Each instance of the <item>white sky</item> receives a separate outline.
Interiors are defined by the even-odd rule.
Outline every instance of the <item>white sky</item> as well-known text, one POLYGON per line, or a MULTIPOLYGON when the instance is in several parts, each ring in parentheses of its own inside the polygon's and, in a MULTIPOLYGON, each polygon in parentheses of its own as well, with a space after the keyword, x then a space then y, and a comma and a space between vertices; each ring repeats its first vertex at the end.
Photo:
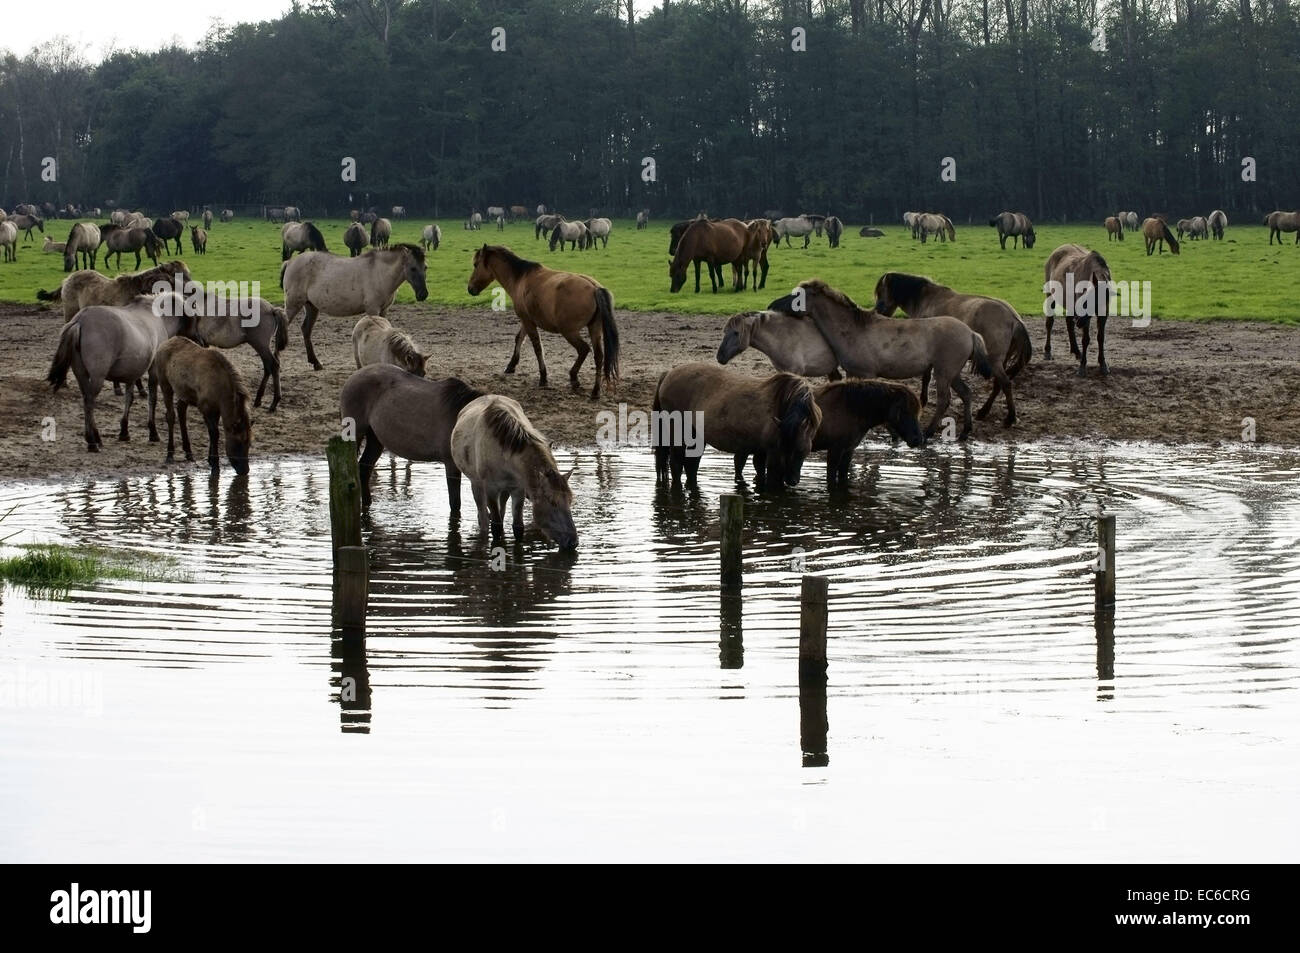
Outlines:
POLYGON ((194 46, 205 36, 214 17, 228 24, 273 19, 290 7, 292 0, 121 0, 107 3, 96 0, 49 0, 45 2, 24 2, 4 0, 4 9, 0 19, 0 47, 21 56, 40 44, 62 35, 73 41, 90 61, 97 62, 111 49, 157 49, 175 40, 186 46, 194 46))

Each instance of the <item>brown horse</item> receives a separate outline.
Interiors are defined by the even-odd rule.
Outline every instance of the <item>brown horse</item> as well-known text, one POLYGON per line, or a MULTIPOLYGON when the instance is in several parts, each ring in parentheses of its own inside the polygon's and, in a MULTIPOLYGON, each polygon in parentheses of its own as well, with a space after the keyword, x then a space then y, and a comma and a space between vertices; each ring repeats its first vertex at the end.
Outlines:
MULTIPOLYGON (((752 453, 760 487, 765 484, 768 464, 778 478, 777 486, 796 485, 822 418, 811 386, 801 377, 779 372, 762 379, 726 371, 715 364, 696 362, 677 366, 660 376, 651 408, 656 414, 683 415, 678 433, 683 439, 665 439, 661 423, 654 450, 657 482, 667 482, 670 469, 672 484, 680 487, 683 468, 691 485, 695 483, 703 446, 688 453, 686 418, 702 421, 701 441, 734 457, 736 479, 741 481, 746 460, 752 453)), ((656 416, 656 420, 672 422, 673 417, 656 416)))
POLYGON ((862 309, 845 294, 819 280, 806 280, 791 294, 769 304, 769 309, 810 319, 835 353, 839 365, 851 376, 903 380, 919 376, 933 368, 938 397, 937 407, 925 433, 928 438, 937 430, 950 401, 950 390, 955 390, 964 402, 965 427, 959 439, 965 439, 972 429, 970 391, 959 375, 967 362, 973 362, 976 372, 987 378, 996 373, 980 334, 956 318, 949 315, 893 320, 873 310, 862 309))
POLYGON ((597 376, 590 398, 598 399, 602 381, 612 390, 618 385, 620 355, 619 336, 614 317, 612 294, 597 281, 589 276, 550 269, 537 262, 522 259, 505 246, 483 245, 475 254, 467 291, 476 296, 496 280, 512 299, 520 324, 515 340, 514 351, 504 372, 514 373, 519 361, 521 345, 526 336, 531 342, 539 365, 540 385, 547 386, 547 372, 538 330, 561 334, 574 348, 578 355, 569 373, 572 389, 579 390, 578 371, 591 351, 597 376), (585 328, 591 342, 590 348, 580 335, 585 328))
POLYGON ((1122 223, 1118 217, 1111 216, 1106 218, 1104 224, 1106 228, 1108 236, 1108 241, 1115 240, 1123 241, 1124 237, 1124 228, 1122 223))
POLYGON ((764 288, 769 267, 767 252, 775 236, 769 219, 759 218, 746 223, 747 234, 746 257, 742 285, 748 282, 752 273, 754 290, 764 288))
POLYGON ((1180 252, 1180 245, 1163 218, 1157 217, 1150 217, 1143 221, 1141 228, 1145 241, 1146 254, 1150 257, 1159 245, 1160 255, 1164 250, 1164 244, 1168 243, 1171 253, 1177 256, 1180 252))
POLYGON ((178 408, 183 451, 187 461, 194 462, 187 426, 187 410, 191 404, 198 410, 207 426, 209 436, 208 461, 212 473, 219 473, 218 450, 218 423, 224 432, 228 460, 238 475, 248 474, 248 455, 252 440, 251 395, 243 379, 223 351, 203 347, 183 337, 172 337, 159 345, 150 377, 150 403, 155 403, 157 386, 161 385, 169 434, 166 463, 174 462, 174 428, 178 408))
POLYGON ((1086 354, 1089 341, 1089 320, 1094 313, 1097 318, 1098 364, 1101 375, 1109 374, 1104 351, 1105 324, 1111 308, 1111 272, 1105 259, 1098 253, 1076 244, 1066 244, 1057 248, 1046 262, 1044 272, 1048 290, 1045 357, 1051 359, 1051 336, 1054 314, 1059 305, 1065 318, 1071 354, 1079 358, 1078 376, 1084 376, 1086 371, 1086 354), (1065 300, 1068 288, 1077 289, 1073 300, 1065 300), (1081 336, 1081 347, 1076 343, 1075 326, 1077 322, 1081 336))
POLYGON ((117 256, 116 267, 121 268, 121 256, 123 252, 134 252, 136 260, 135 267, 138 271, 141 266, 141 251, 143 250, 156 266, 159 258, 167 252, 167 247, 149 227, 121 227, 109 228, 101 226, 101 236, 108 249, 104 258, 106 269, 110 258, 117 256))
MULTIPOLYGON (((700 266, 702 262, 706 265, 712 288, 715 292, 724 282, 721 265, 715 265, 711 260, 702 257, 693 259, 695 275, 695 293, 700 293, 700 266)), ((670 242, 668 252, 670 263, 676 254, 679 243, 686 230, 696 221, 707 218, 706 214, 701 212, 695 218, 678 222, 670 226, 670 242)))
POLYGON ((163 283, 172 289, 178 277, 184 286, 190 284, 191 278, 184 261, 174 260, 141 272, 123 274, 110 278, 90 269, 76 271, 70 275, 53 291, 37 290, 37 300, 62 303, 66 324, 80 310, 91 305, 105 305, 119 307, 132 303, 137 296, 155 293, 163 283))
POLYGON ((723 264, 731 264, 733 273, 732 290, 740 290, 750 236, 745 223, 736 219, 711 220, 699 219, 692 222, 683 232, 670 265, 670 292, 677 293, 687 280, 687 264, 700 260, 713 263, 720 270, 723 264))
POLYGON ((351 423, 361 450, 359 463, 363 506, 369 507, 371 499, 369 483, 375 464, 385 449, 408 460, 444 463, 451 512, 459 512, 461 474, 451 458, 451 434, 461 409, 483 394, 457 378, 426 380, 391 364, 373 364, 361 368, 349 377, 342 390, 340 401, 341 420, 351 423))
MULTIPOLYGON (((911 318, 952 315, 982 336, 993 370, 993 388, 986 402, 975 416, 981 420, 987 417, 999 393, 1004 393, 1007 407, 1006 426, 1015 423, 1016 413, 1011 381, 1031 360, 1032 346, 1027 329, 1014 308, 1004 300, 981 295, 960 293, 921 276, 891 272, 881 276, 875 287, 875 311, 890 317, 899 307, 911 318)), ((929 374, 922 374, 921 401, 924 406, 928 390, 929 374)))
POLYGON ((1282 244, 1282 233, 1296 232, 1295 244, 1300 244, 1300 211, 1285 212, 1281 211, 1274 211, 1265 218, 1264 222, 1270 230, 1269 241, 1272 246, 1275 235, 1279 244, 1282 244))
POLYGON ((1023 236, 1025 249, 1032 249, 1036 238, 1034 228, 1028 216, 1022 213, 1005 211, 989 220, 989 225, 997 228, 1001 250, 1005 250, 1005 242, 1007 237, 1013 237, 1013 248, 1019 247, 1019 239, 1023 236))
POLYGON ((827 454, 827 482, 833 485, 845 485, 854 451, 872 428, 883 425, 895 436, 905 441, 909 447, 924 446, 925 439, 920 422, 921 405, 915 394, 905 385, 881 380, 851 380, 825 384, 816 390, 815 398, 822 415, 821 423, 812 443, 813 451, 825 450, 827 454))

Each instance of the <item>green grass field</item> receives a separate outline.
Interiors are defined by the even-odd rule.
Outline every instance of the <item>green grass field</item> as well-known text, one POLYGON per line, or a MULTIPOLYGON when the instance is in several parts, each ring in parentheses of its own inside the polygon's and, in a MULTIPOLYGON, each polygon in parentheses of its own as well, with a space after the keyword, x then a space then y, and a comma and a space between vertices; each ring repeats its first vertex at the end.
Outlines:
MULTIPOLYGON (((551 266, 591 274, 612 290, 618 308, 700 314, 727 314, 765 305, 805 278, 820 277, 868 305, 878 275, 890 270, 920 273, 959 290, 1003 296, 1024 314, 1042 313, 1042 265, 1052 249, 1065 242, 1078 242, 1103 251, 1116 281, 1150 281, 1154 317, 1184 319, 1258 319, 1291 324, 1300 323, 1294 300, 1300 252, 1289 235, 1285 244, 1269 246, 1264 226, 1229 226, 1225 241, 1184 242, 1182 254, 1146 257, 1140 236, 1130 232, 1122 243, 1108 242, 1101 223, 1040 227, 1035 250, 999 250, 995 229, 983 225, 958 226, 957 242, 919 244, 900 225, 886 225, 884 238, 860 238, 857 225, 847 226, 838 250, 814 237, 811 247, 771 249, 767 287, 761 291, 709 293, 706 275, 702 294, 693 293, 693 275, 681 293, 668 291, 668 221, 657 221, 639 233, 631 220, 617 220, 607 249, 550 252, 543 241, 534 239, 532 222, 468 232, 456 221, 443 221, 443 244, 429 256, 429 302, 440 305, 490 307, 490 294, 471 298, 466 290, 472 252, 482 242, 506 244, 519 254, 551 266)), ((258 280, 265 297, 279 304, 279 226, 258 220, 213 224, 206 257, 192 254, 187 237, 184 257, 197 280, 258 280)), ((36 288, 52 289, 63 277, 61 255, 41 253, 39 243, 20 246, 18 263, 0 263, 0 300, 34 304, 36 288)), ((341 240, 345 222, 317 220, 333 253, 346 252, 341 240)), ((424 220, 394 222, 394 241, 417 242, 424 220)), ((50 222, 49 227, 56 241, 65 239, 71 222, 50 222)), ((413 293, 403 285, 397 301, 413 302, 413 293)), ((125 268, 134 268, 133 256, 123 259, 125 268)))

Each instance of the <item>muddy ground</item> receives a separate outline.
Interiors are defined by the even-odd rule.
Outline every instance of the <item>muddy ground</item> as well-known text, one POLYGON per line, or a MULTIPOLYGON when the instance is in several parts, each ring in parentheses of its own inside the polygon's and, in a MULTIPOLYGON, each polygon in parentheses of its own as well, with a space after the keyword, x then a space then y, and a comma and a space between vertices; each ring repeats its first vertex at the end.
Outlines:
MULTIPOLYGON (((1077 378, 1059 322, 1054 332, 1056 361, 1042 360, 1043 318, 1026 318, 1034 342, 1035 360, 1015 381, 1020 421, 1010 429, 1002 425, 1003 406, 974 428, 973 440, 1018 441, 1064 437, 1211 443, 1241 441, 1244 417, 1254 419, 1259 442, 1300 446, 1300 330, 1250 321, 1195 323, 1156 320, 1142 330, 1119 318, 1108 329, 1109 377, 1077 378)), ((430 355, 429 376, 455 375, 484 390, 507 394, 520 401, 536 425, 559 447, 595 446, 598 410, 626 401, 630 408, 649 409, 657 376, 672 365, 693 360, 713 360, 724 321, 723 317, 617 312, 622 341, 622 385, 595 404, 587 397, 592 381, 590 358, 581 374, 583 392, 574 394, 567 385, 573 349, 558 336, 543 336, 551 386, 539 388, 536 363, 526 341, 518 374, 503 374, 517 326, 512 316, 481 309, 435 309, 396 307, 389 316, 430 355)), ((102 452, 90 455, 85 449, 80 396, 71 374, 68 388, 53 395, 45 381, 62 323, 61 313, 2 303, 0 323, 0 479, 149 472, 163 467, 164 447, 147 443, 146 402, 133 406, 130 443, 115 440, 122 402, 106 384, 96 404, 98 425, 106 441, 102 452), (54 440, 42 440, 47 416, 55 418, 54 440)), ((284 397, 276 413, 254 412, 254 456, 318 452, 338 428, 338 394, 354 367, 351 342, 352 319, 324 318, 318 322, 312 339, 325 369, 317 373, 307 364, 298 323, 282 356, 284 397)), ((261 374, 260 362, 249 347, 229 352, 254 389, 261 374)), ((731 363, 739 371, 755 374, 771 372, 764 356, 750 351, 731 363)), ((975 380, 976 408, 983 402, 989 384, 975 380)), ((199 425, 196 452, 200 459, 206 454, 206 435, 199 425)), ((160 411, 159 424, 164 442, 167 430, 160 411)))

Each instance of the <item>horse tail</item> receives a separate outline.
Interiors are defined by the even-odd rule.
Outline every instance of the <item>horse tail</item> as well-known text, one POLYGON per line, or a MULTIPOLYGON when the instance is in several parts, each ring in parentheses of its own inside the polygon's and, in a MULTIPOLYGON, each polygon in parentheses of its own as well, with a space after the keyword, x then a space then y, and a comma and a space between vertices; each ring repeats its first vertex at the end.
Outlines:
POLYGON ((1008 377, 1014 377, 1029 364, 1032 356, 1032 343, 1026 327, 1023 321, 1018 319, 1012 338, 1012 349, 1008 354, 1005 366, 1005 370, 1008 377))
POLYGON ((1163 230, 1165 240, 1170 247, 1172 254, 1179 254, 1180 248, 1179 243, 1170 230, 1167 224, 1161 221, 1161 226, 1163 230))
POLYGON ((274 343, 275 351, 277 355, 285 349, 289 343, 288 326, 284 309, 276 308, 272 312, 272 317, 276 324, 274 343))
POLYGON ((993 376, 993 371, 982 335, 972 331, 972 344, 971 361, 975 371, 982 377, 988 379, 993 376))
POLYGON ((620 348, 619 333, 614 319, 612 294, 607 288, 600 287, 595 290, 596 310, 595 316, 601 323, 604 348, 603 367, 598 369, 608 387, 616 387, 619 379, 620 348))
POLYGON ((280 278, 279 283, 282 291, 284 287, 284 277, 289 261, 287 258, 282 264, 280 271, 280 278))
POLYGON ((37 299, 41 301, 60 301, 62 297, 62 283, 52 292, 39 289, 37 290, 36 295, 37 299))
POLYGON ((75 353, 79 350, 81 327, 78 321, 65 326, 61 334, 59 344, 46 379, 52 386, 53 390, 57 392, 66 382, 66 375, 73 362, 75 353))
POLYGON ((310 240, 314 249, 324 252, 328 251, 323 234, 320 231, 311 221, 304 224, 310 240))

